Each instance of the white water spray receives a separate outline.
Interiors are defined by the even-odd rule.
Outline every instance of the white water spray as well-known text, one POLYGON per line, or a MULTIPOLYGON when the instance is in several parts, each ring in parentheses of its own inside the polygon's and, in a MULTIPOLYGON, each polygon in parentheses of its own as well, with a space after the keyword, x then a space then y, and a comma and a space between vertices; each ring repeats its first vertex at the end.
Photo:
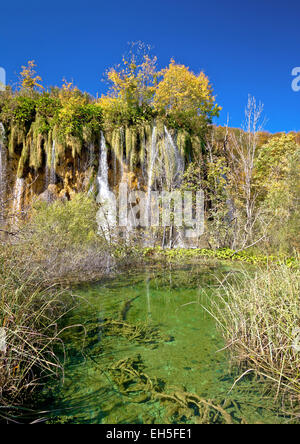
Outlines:
POLYGON ((105 138, 101 131, 100 153, 98 174, 97 178, 98 182, 99 190, 97 198, 97 202, 100 203, 100 208, 97 214, 97 220, 99 228, 99 233, 104 235, 107 240, 111 240, 111 228, 116 225, 116 215, 114 205, 112 205, 113 193, 111 193, 109 189, 108 172, 108 156, 106 143, 105 138))
POLYGON ((102 199, 107 199, 109 196, 109 191, 108 172, 108 168, 107 151, 106 142, 103 133, 101 132, 100 156, 99 163, 98 175, 97 177, 99 188, 99 193, 98 197, 102 199))
POLYGON ((51 159, 50 178, 50 183, 51 185, 56 184, 56 144, 54 139, 52 145, 51 159))
POLYGON ((167 175, 169 179, 169 186, 177 185, 181 180, 185 169, 184 160, 179 151, 178 148, 166 126, 164 127, 166 139, 166 147, 167 153, 169 160, 169 171, 167 175))
POLYGON ((150 154, 148 161, 149 162, 148 169, 148 176, 147 193, 146 214, 147 222, 150 223, 151 205, 151 194, 154 171, 155 164, 157 156, 157 130, 155 126, 154 125, 152 132, 152 136, 150 154))
POLYGON ((17 178, 14 190, 13 211, 14 222, 16 223, 20 217, 22 210, 22 200, 24 189, 25 182, 24 178, 17 178))
MULTIPOLYGON (((122 126, 120 129, 120 140, 121 150, 120 167, 120 172, 121 182, 123 182, 124 170, 124 152, 125 136, 124 129, 122 126)), ((126 160, 125 158, 125 162, 126 164, 126 160)))
POLYGON ((91 143, 89 146, 89 162, 88 166, 90 167, 93 167, 95 160, 95 148, 94 143, 91 143))

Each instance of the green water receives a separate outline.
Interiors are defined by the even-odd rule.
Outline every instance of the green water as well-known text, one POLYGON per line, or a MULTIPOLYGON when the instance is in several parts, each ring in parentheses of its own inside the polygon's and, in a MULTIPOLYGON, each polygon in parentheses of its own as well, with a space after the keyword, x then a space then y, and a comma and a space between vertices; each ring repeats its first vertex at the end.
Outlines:
MULTIPOLYGON (((75 294, 79 297, 77 306, 68 318, 68 325, 82 325, 65 330, 63 336, 66 346, 67 360, 64 379, 49 384, 45 392, 49 421, 55 422, 120 424, 127 423, 166 423, 166 404, 152 398, 139 402, 135 393, 124 393, 113 379, 109 369, 119 360, 138 356, 145 372, 151 379, 157 378, 164 390, 169 393, 176 391, 194 393, 203 398, 212 400, 219 405, 225 405, 234 422, 263 423, 278 423, 285 420, 277 414, 272 398, 267 397, 264 383, 251 379, 243 379, 229 392, 239 374, 231 368, 227 351, 218 351, 225 347, 214 321, 202 307, 210 305, 210 300, 214 297, 219 278, 229 273, 229 269, 224 266, 199 266, 182 269, 149 269, 142 272, 131 272, 100 283, 76 289, 75 294), (144 323, 143 325, 156 326, 163 337, 152 343, 132 340, 102 329, 106 319, 119 319, 121 314, 128 324, 144 323)), ((194 416, 187 418, 178 416, 168 418, 169 422, 197 422, 197 411, 194 416)))

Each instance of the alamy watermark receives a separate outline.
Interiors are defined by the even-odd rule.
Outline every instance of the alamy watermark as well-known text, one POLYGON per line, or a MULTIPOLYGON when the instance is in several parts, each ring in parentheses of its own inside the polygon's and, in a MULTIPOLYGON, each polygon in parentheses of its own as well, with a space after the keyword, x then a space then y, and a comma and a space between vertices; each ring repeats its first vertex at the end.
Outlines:
POLYGON ((103 194, 99 193, 96 201, 101 204, 97 216, 97 222, 100 230, 105 231, 115 227, 122 227, 130 231, 136 228, 149 228, 172 227, 185 230, 184 237, 189 238, 200 237, 204 232, 204 194, 202 190, 196 192, 175 190, 170 192, 164 191, 160 192, 156 191, 147 192, 141 191, 132 191, 128 189, 127 183, 121 183, 119 189, 118 195, 112 192, 107 191, 103 194))
POLYGON ((294 67, 292 71, 292 75, 294 78, 291 85, 294 92, 299 92, 300 90, 300 67, 294 67))
POLYGON ((6 72, 4 68, 0 67, 0 91, 4 91, 6 86, 6 72))

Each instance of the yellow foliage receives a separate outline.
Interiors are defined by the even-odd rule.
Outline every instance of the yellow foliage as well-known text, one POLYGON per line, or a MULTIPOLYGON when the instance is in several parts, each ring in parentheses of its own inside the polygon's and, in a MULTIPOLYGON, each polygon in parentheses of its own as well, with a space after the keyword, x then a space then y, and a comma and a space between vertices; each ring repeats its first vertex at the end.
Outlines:
POLYGON ((189 70, 189 68, 183 65, 176 64, 174 60, 171 60, 169 67, 161 71, 163 78, 158 85, 154 99, 154 105, 156 109, 169 111, 193 113, 197 115, 204 115, 208 113, 216 114, 221 109, 215 103, 215 99, 212 92, 212 88, 206 75, 202 71, 198 76, 189 70))
POLYGON ((289 173, 291 165, 291 160, 297 151, 299 151, 299 146, 296 142, 295 134, 283 134, 282 135, 274 137, 261 148, 258 159, 256 169, 256 175, 258 180, 264 187, 269 189, 278 187, 281 181, 284 182, 289 173))
POLYGON ((36 88, 44 89, 40 82, 43 81, 41 77, 37 75, 35 69, 36 65, 34 60, 30 61, 28 61, 27 66, 22 66, 22 70, 20 74, 21 78, 21 83, 22 87, 29 90, 33 90, 36 88))
POLYGON ((115 68, 108 69, 107 77, 111 84, 110 96, 114 98, 119 98, 122 103, 126 103, 130 105, 141 105, 145 103, 150 104, 154 96, 157 77, 156 66, 157 62, 157 58, 149 55, 150 48, 139 42, 137 42, 137 51, 133 50, 135 44, 132 45, 132 49, 127 57, 123 57, 122 63, 115 68))

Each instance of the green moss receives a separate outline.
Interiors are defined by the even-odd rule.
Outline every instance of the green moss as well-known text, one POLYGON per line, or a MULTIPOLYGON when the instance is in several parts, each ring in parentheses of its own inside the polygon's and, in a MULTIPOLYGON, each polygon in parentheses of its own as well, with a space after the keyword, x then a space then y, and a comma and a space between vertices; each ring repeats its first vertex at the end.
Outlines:
POLYGON ((112 132, 112 141, 111 143, 112 149, 114 152, 118 160, 121 162, 123 161, 123 145, 121 142, 121 129, 119 128, 115 128, 112 132))
POLYGON ((42 133, 41 128, 41 122, 42 121, 38 120, 33 123, 29 134, 30 139, 30 158, 29 165, 37 170, 42 166, 42 160, 43 144, 45 141, 45 137, 42 133))
POLYGON ((16 104, 13 115, 13 121, 18 127, 26 129, 24 130, 29 130, 30 127, 35 118, 36 112, 36 102, 33 98, 25 96, 18 96, 16 99, 16 104))
POLYGON ((8 145, 10 157, 11 155, 12 157, 15 152, 16 144, 16 139, 17 135, 16 133, 17 131, 15 126, 11 126, 11 129, 9 137, 9 145, 8 145))
POLYGON ((26 166, 28 165, 30 153, 30 137, 29 140, 25 141, 24 139, 23 143, 23 147, 21 155, 18 166, 17 175, 18 178, 22 178, 24 175, 24 171, 26 166))

